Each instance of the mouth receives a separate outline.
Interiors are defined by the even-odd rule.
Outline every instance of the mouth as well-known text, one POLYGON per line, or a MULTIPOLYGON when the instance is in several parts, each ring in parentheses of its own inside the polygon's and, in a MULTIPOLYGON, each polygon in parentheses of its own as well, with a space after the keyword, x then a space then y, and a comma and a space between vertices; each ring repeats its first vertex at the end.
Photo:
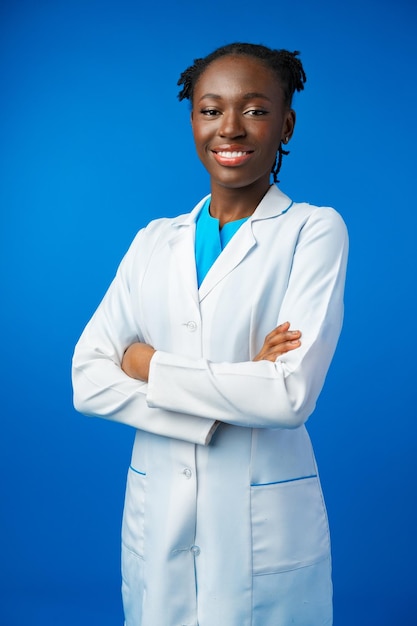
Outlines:
POLYGON ((233 146, 229 147, 224 147, 215 148, 211 150, 214 158, 219 164, 229 166, 235 166, 240 165, 244 163, 249 159, 253 153, 253 150, 244 149, 233 146))
POLYGON ((221 156, 221 157, 230 159, 233 158, 241 157, 247 154, 250 154, 250 151, 214 151, 216 154, 221 156))

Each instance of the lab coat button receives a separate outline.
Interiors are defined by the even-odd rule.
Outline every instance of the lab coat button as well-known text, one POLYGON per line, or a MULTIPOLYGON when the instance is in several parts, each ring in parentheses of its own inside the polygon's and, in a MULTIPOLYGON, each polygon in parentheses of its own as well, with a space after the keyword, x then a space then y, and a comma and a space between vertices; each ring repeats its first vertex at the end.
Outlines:
POLYGON ((200 548, 198 546, 194 545, 190 548, 190 550, 194 556, 198 556, 200 553, 200 548))
POLYGON ((192 472, 190 468, 184 468, 182 474, 188 479, 190 479, 192 475, 192 472))
POLYGON ((197 323, 194 321, 188 321, 186 324, 187 329, 191 332, 193 332, 197 330, 197 323))

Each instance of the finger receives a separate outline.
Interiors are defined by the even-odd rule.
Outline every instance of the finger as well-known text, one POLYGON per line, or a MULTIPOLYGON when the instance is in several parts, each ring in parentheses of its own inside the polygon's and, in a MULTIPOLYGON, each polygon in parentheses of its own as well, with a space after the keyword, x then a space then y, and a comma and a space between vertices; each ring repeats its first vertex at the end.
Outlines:
POLYGON ((257 360, 266 360, 275 361, 277 357, 287 353, 288 352, 296 349, 301 346, 301 340, 292 340, 281 344, 271 349, 263 351, 259 354, 257 360))
POLYGON ((284 332, 288 330, 290 326, 290 322, 284 322, 275 328, 266 335, 265 340, 266 342, 270 338, 277 334, 284 332))
POLYGON ((297 330, 293 331, 288 330, 284 332, 279 332, 271 333, 268 337, 265 342, 266 346, 273 347, 289 341, 296 340, 300 339, 301 335, 301 332, 297 330))
POLYGON ((301 342, 299 339, 298 339, 287 341, 275 347, 276 348, 270 351, 270 352, 278 356, 287 352, 288 351, 293 350, 301 346, 301 342))
POLYGON ((289 329, 290 325, 290 322, 288 321, 286 321, 276 327, 272 332, 277 331, 277 330, 281 331, 289 329))
POLYGON ((287 333, 291 334, 294 333, 299 333, 301 332, 297 329, 291 329, 290 331, 290 326, 289 322, 286 323, 281 325, 277 327, 272 331, 268 334, 266 338, 272 338, 276 336, 283 335, 287 333))

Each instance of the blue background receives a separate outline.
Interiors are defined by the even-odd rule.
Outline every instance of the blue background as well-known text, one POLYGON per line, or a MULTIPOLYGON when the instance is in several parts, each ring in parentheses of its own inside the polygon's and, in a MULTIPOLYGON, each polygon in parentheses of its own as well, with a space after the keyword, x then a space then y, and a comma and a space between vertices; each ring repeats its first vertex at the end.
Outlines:
POLYGON ((332 3, 324 0, 262 3, 215 0, 206 4, 182 0, 168 4, 119 1, 20 1, 0 3, 0 99, 1 315, 0 556, 0 625, 5 626, 115 626, 122 624, 119 567, 119 541, 125 477, 134 432, 126 427, 77 415, 71 405, 70 366, 73 346, 108 285, 135 232, 153 217, 187 211, 208 191, 208 178, 194 153, 187 103, 177 103, 176 80, 194 58, 230 41, 241 40, 300 50, 308 78, 305 92, 296 97, 297 127, 281 172, 281 188, 295 199, 336 206, 349 226, 351 242, 344 331, 317 410, 309 425, 320 467, 332 527, 335 594, 335 626, 410 626, 416 624, 416 380, 416 212, 414 191, 417 100, 415 82, 417 9, 412 1, 332 3), (166 191, 166 202, 153 202, 159 191, 166 191))

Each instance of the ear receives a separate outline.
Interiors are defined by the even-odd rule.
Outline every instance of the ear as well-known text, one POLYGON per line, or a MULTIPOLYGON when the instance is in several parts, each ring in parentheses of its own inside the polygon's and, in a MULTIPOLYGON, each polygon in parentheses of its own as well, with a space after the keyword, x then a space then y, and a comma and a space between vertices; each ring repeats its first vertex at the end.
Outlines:
POLYGON ((190 117, 190 121, 192 125, 193 122, 193 110, 191 110, 190 117))
POLYGON ((291 138, 293 134, 296 120, 296 114, 293 109, 289 109, 286 114, 285 117, 282 132, 281 140, 284 144, 288 143, 291 138))

